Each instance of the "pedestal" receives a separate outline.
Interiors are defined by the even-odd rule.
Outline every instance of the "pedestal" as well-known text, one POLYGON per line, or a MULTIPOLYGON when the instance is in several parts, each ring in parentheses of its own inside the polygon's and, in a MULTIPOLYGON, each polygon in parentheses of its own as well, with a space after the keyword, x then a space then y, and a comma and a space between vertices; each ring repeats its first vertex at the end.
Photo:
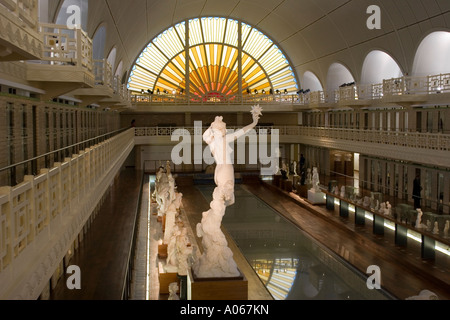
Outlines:
POLYGON ((286 180, 284 184, 284 191, 291 192, 293 191, 293 185, 292 181, 288 180, 286 180))
POLYGON ((169 286, 170 284, 175 282, 177 283, 179 288, 180 288, 180 280, 178 277, 177 272, 169 272, 165 269, 164 264, 160 262, 159 265, 159 290, 160 294, 170 294, 169 290, 169 286))
POLYGON ((326 204, 326 197, 325 193, 320 192, 316 192, 313 190, 308 190, 308 201, 313 204, 326 204))
POLYGON ((248 281, 243 275, 233 278, 198 278, 193 274, 193 270, 189 268, 187 278, 187 300, 248 300, 248 281))
POLYGON ((300 197, 305 198, 309 197, 308 196, 308 190, 306 185, 299 185, 297 188, 297 193, 300 197))
POLYGON ((158 258, 161 259, 166 259, 168 257, 167 248, 168 250, 168 245, 164 244, 160 244, 162 245, 158 245, 158 258))

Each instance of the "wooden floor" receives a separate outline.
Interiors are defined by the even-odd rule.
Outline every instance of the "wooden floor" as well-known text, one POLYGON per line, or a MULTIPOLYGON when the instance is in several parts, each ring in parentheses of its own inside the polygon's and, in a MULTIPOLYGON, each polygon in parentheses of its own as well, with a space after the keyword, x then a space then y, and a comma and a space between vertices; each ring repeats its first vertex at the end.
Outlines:
POLYGON ((395 245, 393 234, 377 235, 373 234, 371 225, 356 226, 351 217, 345 218, 340 217, 337 210, 333 211, 327 210, 325 206, 312 205, 303 199, 269 184, 263 183, 259 184, 249 184, 244 186, 250 191, 308 234, 357 268, 361 272, 366 273, 368 267, 372 265, 380 266, 382 287, 399 299, 405 299, 418 294, 422 290, 427 289, 437 294, 440 299, 446 300, 450 299, 450 260, 448 256, 438 253, 435 261, 421 259, 420 246, 413 243, 407 247, 399 247, 395 245))
POLYGON ((79 266, 81 271, 81 290, 69 290, 66 285, 67 275, 65 274, 59 281, 51 296, 52 300, 121 300, 130 248, 140 193, 143 173, 132 169, 123 169, 120 174, 115 180, 108 195, 97 216, 91 225, 79 247, 69 264, 79 266))

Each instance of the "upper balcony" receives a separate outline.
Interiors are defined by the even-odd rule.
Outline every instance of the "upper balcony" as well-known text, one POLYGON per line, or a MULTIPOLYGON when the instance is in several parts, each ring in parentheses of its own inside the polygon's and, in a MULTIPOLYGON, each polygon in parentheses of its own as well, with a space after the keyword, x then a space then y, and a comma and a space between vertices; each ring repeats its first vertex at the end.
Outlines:
POLYGON ((280 93, 270 94, 251 94, 237 95, 230 98, 220 99, 216 97, 204 98, 192 95, 178 94, 150 94, 146 92, 132 96, 132 104, 139 110, 157 112, 165 111, 188 112, 215 112, 215 105, 227 105, 227 111, 235 112, 246 111, 248 105, 261 104, 266 112, 297 112, 315 109, 331 110, 346 107, 354 108, 392 106, 401 106, 406 108, 428 104, 436 105, 441 103, 446 105, 450 99, 450 73, 423 77, 404 77, 385 80, 380 84, 359 85, 355 84, 344 86, 335 91, 329 92, 320 91, 316 92, 300 92, 294 95, 280 93))
POLYGON ((93 60, 93 72, 95 76, 95 85, 91 88, 81 88, 71 92, 70 94, 76 98, 82 100, 84 105, 97 104, 103 107, 107 107, 115 109, 127 108, 131 107, 131 98, 129 92, 126 87, 126 85, 120 84, 119 77, 113 76, 112 65, 105 59, 101 60, 93 60))
POLYGON ((131 107, 131 98, 126 85, 121 84, 118 78, 113 76, 112 66, 105 60, 93 60, 93 41, 83 30, 71 28, 65 25, 39 23, 37 15, 37 1, 13 0, 0 0, 0 9, 7 8, 0 11, 0 61, 11 61, 0 65, 1 78, 8 79, 10 83, 15 83, 23 88, 28 88, 41 95, 41 99, 45 101, 62 96, 70 96, 81 101, 84 106, 96 104, 102 107, 119 109, 131 107), (33 33, 33 38, 25 34, 19 44, 28 46, 24 50, 29 56, 21 56, 11 52, 16 36, 28 32, 33 33), (31 49, 25 40, 38 44, 36 48, 31 49), (3 23, 7 17, 10 25, 3 23))
POLYGON ((13 61, 26 60, 41 59, 42 55, 42 49, 43 41, 38 29, 39 24, 38 19, 38 0, 0 0, 0 61, 13 61))
POLYGON ((81 88, 93 88, 95 83, 95 78, 93 72, 92 47, 92 41, 82 29, 70 29, 66 26, 62 25, 46 24, 39 24, 40 32, 43 39, 43 49, 42 58, 38 61, 32 61, 27 64, 27 80, 46 92, 43 96, 43 100, 47 100, 56 97, 67 94, 76 89, 81 88))

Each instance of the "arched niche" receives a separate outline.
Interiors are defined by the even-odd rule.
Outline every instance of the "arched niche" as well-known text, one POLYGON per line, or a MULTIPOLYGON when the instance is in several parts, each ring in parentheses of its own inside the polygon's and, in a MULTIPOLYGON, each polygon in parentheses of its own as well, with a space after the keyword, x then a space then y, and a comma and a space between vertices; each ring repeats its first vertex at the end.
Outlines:
POLYGON ((360 84, 376 84, 383 83, 383 80, 402 77, 403 73, 397 63, 390 55, 385 52, 378 50, 373 50, 367 55, 363 64, 360 84))
POLYGON ((355 82, 353 75, 351 73, 343 64, 339 63, 334 63, 330 65, 327 76, 327 83, 326 90, 329 91, 334 91, 339 89, 342 85, 351 83, 355 82))
POLYGON ((421 42, 416 53, 412 71, 412 76, 426 76, 450 73, 450 32, 442 31, 438 31, 430 34, 421 42))
POLYGON ((110 64, 112 68, 113 71, 115 67, 116 55, 117 50, 116 47, 113 47, 110 52, 107 58, 107 60, 110 64))
POLYGON ((105 58, 105 53, 106 33, 106 29, 105 25, 100 25, 102 26, 99 26, 95 33, 93 37, 93 56, 94 60, 101 60, 105 58))
POLYGON ((119 80, 122 76, 123 68, 123 62, 122 59, 119 63, 115 72, 115 78, 116 76, 119 80))
POLYGON ((304 90, 308 90, 308 88, 311 92, 322 91, 323 91, 323 87, 320 81, 317 76, 313 73, 309 71, 307 71, 303 74, 302 83, 302 87, 304 90))

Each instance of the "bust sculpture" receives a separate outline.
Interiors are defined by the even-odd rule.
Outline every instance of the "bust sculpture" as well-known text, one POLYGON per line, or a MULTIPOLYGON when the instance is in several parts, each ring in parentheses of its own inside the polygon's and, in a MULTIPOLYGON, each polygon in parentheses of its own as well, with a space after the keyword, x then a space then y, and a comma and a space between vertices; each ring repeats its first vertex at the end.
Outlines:
POLYGON ((174 282, 169 285, 169 296, 168 300, 180 300, 180 299, 177 294, 177 293, 179 289, 178 283, 174 282))
POLYGON ((435 221, 434 225, 433 234, 439 234, 439 226, 438 221, 435 221))
POLYGON ((233 133, 227 134, 226 125, 223 121, 223 117, 216 117, 215 120, 203 135, 203 140, 209 145, 216 164, 214 175, 214 179, 216 186, 213 193, 213 199, 210 204, 210 209, 202 214, 202 219, 201 223, 197 224, 196 230, 198 237, 202 238, 203 253, 194 264, 192 268, 195 274, 199 278, 220 278, 235 277, 241 275, 233 258, 233 254, 221 229, 221 223, 227 207, 234 204, 234 185, 235 181, 233 165, 231 159, 232 149, 229 144, 233 142, 240 137, 246 134, 257 125, 262 109, 258 106, 254 106, 251 111, 253 120, 251 124, 233 133))

